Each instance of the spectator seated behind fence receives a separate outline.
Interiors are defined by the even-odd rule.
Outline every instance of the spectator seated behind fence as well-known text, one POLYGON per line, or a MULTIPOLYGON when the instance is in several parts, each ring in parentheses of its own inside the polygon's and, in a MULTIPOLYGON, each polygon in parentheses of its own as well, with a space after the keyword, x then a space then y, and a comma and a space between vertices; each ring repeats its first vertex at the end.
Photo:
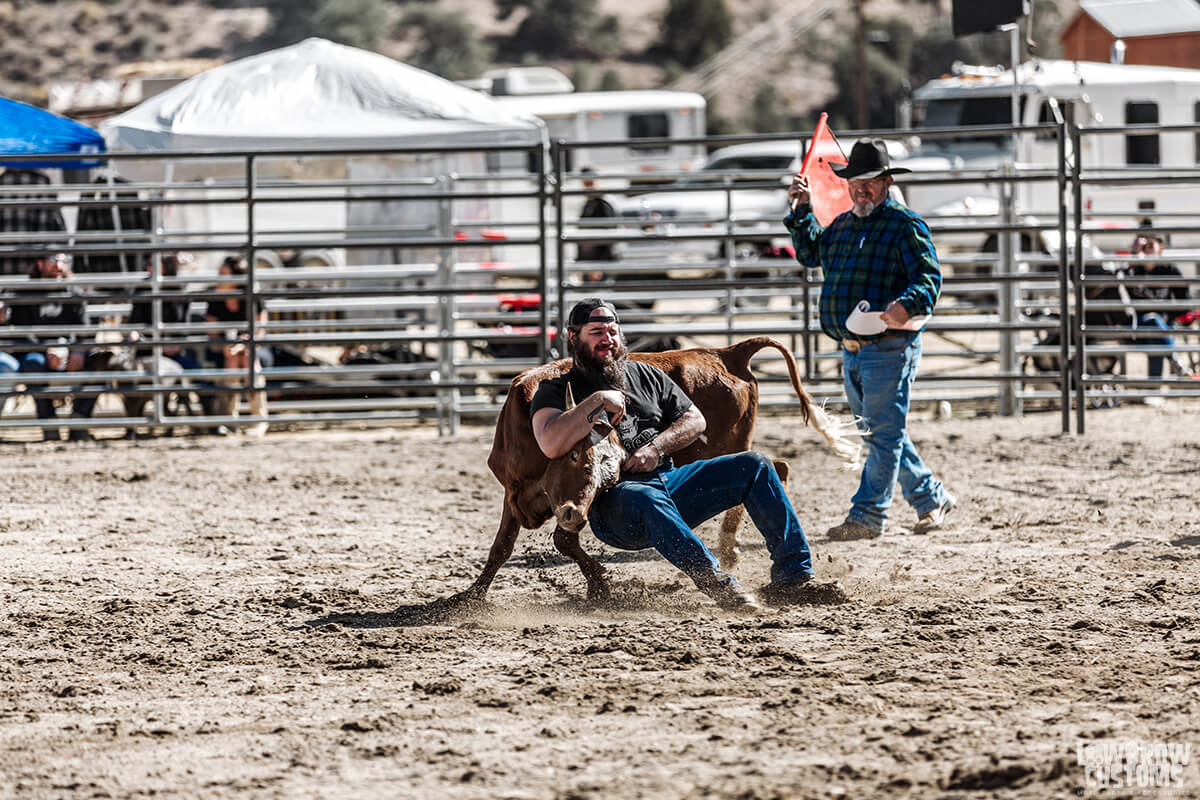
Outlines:
MULTIPOLYGON (((208 361, 215 367, 248 373, 250 353, 248 332, 232 328, 210 333, 210 346, 207 352, 208 361)), ((215 298, 208 303, 205 316, 208 323, 228 323, 240 325, 247 322, 247 309, 243 297, 215 298)), ((261 369, 273 366, 273 353, 268 345, 259 345, 256 349, 256 384, 249 392, 250 410, 253 415, 266 417, 267 413, 265 382, 261 369)), ((216 395, 211 409, 213 413, 229 416, 237 416, 237 395, 232 393, 216 395)), ((223 262, 218 272, 225 276, 245 276, 248 270, 244 258, 229 256, 223 262)), ((215 287, 219 291, 245 291, 247 287, 243 284, 221 282, 215 287)), ((267 320, 266 311, 259 300, 255 309, 257 323, 264 324, 267 320)), ((260 435, 266 432, 266 422, 259 422, 247 429, 249 433, 260 435)), ((229 380, 235 383, 242 379, 232 375, 229 380)))
MULTIPOLYGON (((138 300, 136 295, 149 293, 149 289, 141 288, 135 290, 130 314, 127 320, 128 324, 142 326, 149 329, 153 327, 153 300, 138 300)), ((160 322, 165 325, 170 324, 179 324, 188 322, 188 300, 162 300, 161 311, 160 322)), ((171 359, 185 369, 201 369, 200 362, 177 345, 164 345, 161 349, 163 356, 171 359)), ((162 277, 175 278, 178 274, 180 255, 175 252, 161 256, 162 277)), ((153 359, 154 348, 142 346, 136 349, 136 358, 148 362, 153 359)), ((148 338, 144 332, 135 331, 130 334, 130 341, 138 342, 148 338)), ((151 257, 146 266, 147 271, 152 277, 155 267, 155 261, 151 257)), ((164 285, 160 287, 161 292, 176 291, 180 288, 176 285, 164 285)))
MULTIPOLYGON (((1174 339, 1166 333, 1186 311, 1166 308, 1157 310, 1146 304, 1188 300, 1187 287, 1180 285, 1171 286, 1145 283, 1129 283, 1128 288, 1129 299, 1141 306, 1135 309, 1134 329, 1158 329, 1164 334, 1156 337, 1140 336, 1129 340, 1131 344, 1175 348, 1174 339)), ((1126 277, 1137 279, 1157 277, 1170 279, 1183 277, 1177 265, 1151 260, 1131 263, 1126 277)), ((1163 237, 1152 230, 1148 224, 1144 223, 1132 245, 1132 255, 1157 259, 1162 256, 1165 244, 1163 237)), ((1164 360, 1169 363, 1173 374, 1188 376, 1192 371, 1177 352, 1167 355, 1148 353, 1148 375, 1152 378, 1162 378, 1164 360)))
MULTIPOLYGON (((78 287, 65 286, 61 288, 35 287, 13 291, 13 301, 25 298, 31 302, 12 302, 8 321, 12 326, 33 328, 48 326, 83 327, 86 323, 86 299, 78 287)), ((33 382, 35 374, 56 371, 78 371, 84 369, 85 351, 70 348, 77 340, 77 335, 40 336, 35 332, 31 332, 16 343, 26 345, 43 345, 19 354, 20 372, 31 377, 26 379, 26 390, 33 392, 43 391, 47 385, 33 382)), ((28 276, 34 280, 62 280, 71 277, 70 260, 64 253, 38 256, 28 276)), ((91 418, 96 402, 96 396, 74 397, 72 418, 91 418)), ((35 397, 35 405, 38 419, 52 420, 57 418, 54 399, 50 397, 35 397)), ((85 428, 72 428, 69 435, 70 440, 86 440, 92 437, 85 428)), ((61 436, 56 428, 46 428, 43 435, 46 441, 58 440, 61 436)))

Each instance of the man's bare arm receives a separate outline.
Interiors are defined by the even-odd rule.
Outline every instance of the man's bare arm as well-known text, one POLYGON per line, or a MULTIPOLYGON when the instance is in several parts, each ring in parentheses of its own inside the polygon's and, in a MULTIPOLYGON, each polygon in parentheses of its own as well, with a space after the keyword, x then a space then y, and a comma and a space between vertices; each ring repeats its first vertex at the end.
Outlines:
POLYGON ((615 425, 625 413, 624 397, 619 391, 605 390, 593 393, 581 401, 570 411, 552 408, 542 408, 533 415, 532 424, 535 438, 544 455, 552 460, 565 454, 580 440, 589 434, 601 410, 607 410, 611 424, 615 425))

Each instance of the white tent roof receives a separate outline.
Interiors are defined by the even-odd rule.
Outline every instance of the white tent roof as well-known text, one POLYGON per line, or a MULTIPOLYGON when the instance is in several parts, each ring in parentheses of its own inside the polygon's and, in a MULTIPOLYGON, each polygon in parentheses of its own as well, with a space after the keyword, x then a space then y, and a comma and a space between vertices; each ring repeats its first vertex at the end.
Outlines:
POLYGON ((542 139, 542 123, 504 109, 491 98, 385 56, 312 37, 298 44, 226 64, 202 73, 101 124, 100 128, 112 150, 149 150, 236 149, 377 146, 471 146, 535 143, 542 139))

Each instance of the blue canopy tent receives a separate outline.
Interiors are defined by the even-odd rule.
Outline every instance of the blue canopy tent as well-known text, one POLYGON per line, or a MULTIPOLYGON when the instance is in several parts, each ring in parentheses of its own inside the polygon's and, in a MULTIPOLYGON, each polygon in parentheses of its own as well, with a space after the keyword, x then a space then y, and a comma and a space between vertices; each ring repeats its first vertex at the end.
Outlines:
POLYGON ((5 161, 2 155, 29 154, 97 154, 105 151, 105 142, 99 133, 86 126, 44 110, 0 96, 0 165, 18 168, 47 168, 80 169, 99 166, 101 162, 95 159, 39 161, 35 160, 5 161))
MULTIPOLYGON (((56 200, 54 191, 40 192, 29 187, 50 187, 52 180, 38 168, 73 170, 100 166, 104 162, 95 158, 81 158, 10 160, 4 156, 31 154, 92 155, 106 151, 104 139, 95 131, 71 120, 23 103, 0 97, 0 168, 0 187, 17 187, 11 197, 27 200, 56 200)), ((0 206, 0 234, 25 234, 23 239, 14 243, 12 251, 0 254, 0 275, 26 274, 35 259, 27 252, 31 242, 40 245, 62 241, 67 228, 61 208, 17 203, 0 206)), ((10 195, 0 194, 6 200, 10 195)))

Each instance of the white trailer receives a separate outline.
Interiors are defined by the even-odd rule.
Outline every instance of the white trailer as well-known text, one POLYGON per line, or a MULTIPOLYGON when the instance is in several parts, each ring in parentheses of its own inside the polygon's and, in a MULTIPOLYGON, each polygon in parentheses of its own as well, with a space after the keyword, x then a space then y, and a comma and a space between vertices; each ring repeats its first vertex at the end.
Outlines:
MULTIPOLYGON (((704 137, 706 124, 706 100, 696 93, 656 90, 605 92, 573 92, 549 94, 497 96, 493 99, 507 112, 521 116, 534 116, 544 120, 550 140, 563 139, 575 143, 646 139, 684 139, 704 137)), ((566 168, 569 172, 590 168, 600 175, 625 175, 630 184, 675 180, 675 173, 697 169, 705 162, 706 149, 701 142, 660 144, 652 147, 614 146, 582 146, 568 149, 566 168)))
MULTIPOLYGON (((1165 67, 1037 59, 1017 66, 1019 121, 1027 126, 1071 117, 1082 127, 1146 124, 1189 125, 1200 123, 1200 70, 1165 67)), ((914 92, 914 115, 919 128, 1012 124, 1013 71, 964 68, 959 74, 930 81, 914 92)), ((1121 170, 1128 176, 1151 176, 1165 169, 1195 169, 1200 163, 1200 136, 1187 131, 1148 135, 1083 133, 1080 160, 1085 171, 1121 170)), ((1195 214, 1200 207, 1200 186, 1195 182, 1170 183, 1160 180, 1145 183, 1114 185, 1089 184, 1084 187, 1083 207, 1087 220, 1123 229, 1136 226, 1138 215, 1195 214)), ((1051 169, 1057 162, 1057 144, 1052 134, 1019 134, 1015 153, 1012 136, 925 138, 920 142, 919 155, 943 156, 958 170, 993 169, 1005 164, 1051 169)), ((922 213, 933 215, 992 215, 998 208, 996 184, 945 184, 904 187, 911 206, 922 213)), ((1054 182, 1018 183, 1015 202, 1020 213, 1053 219, 1059 209, 1054 182)), ((1184 236, 1173 244, 1185 244, 1184 236)))

